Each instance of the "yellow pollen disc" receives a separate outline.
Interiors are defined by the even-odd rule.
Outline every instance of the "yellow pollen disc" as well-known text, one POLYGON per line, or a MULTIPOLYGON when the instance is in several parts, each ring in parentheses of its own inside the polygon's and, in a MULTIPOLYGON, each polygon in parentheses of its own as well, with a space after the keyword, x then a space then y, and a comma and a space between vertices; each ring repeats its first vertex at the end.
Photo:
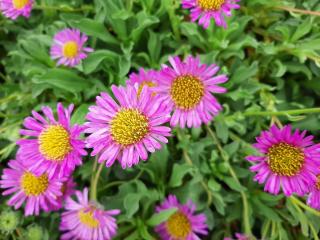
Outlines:
POLYGON ((188 218, 181 212, 176 212, 169 218, 166 224, 167 230, 171 237, 179 239, 186 239, 186 238, 191 231, 191 225, 188 218))
POLYGON ((32 195, 33 196, 37 196, 43 193, 47 190, 49 183, 48 178, 46 174, 44 174, 38 177, 33 174, 29 172, 26 172, 22 175, 21 180, 21 186, 25 194, 28 196, 32 195))
POLYGON ((70 142, 70 136, 68 132, 63 126, 59 125, 51 125, 42 132, 39 137, 39 145, 40 152, 44 155, 47 160, 58 161, 62 161, 65 157, 72 149, 70 142))
POLYGON ((88 227, 93 228, 95 228, 99 227, 99 221, 96 219, 95 219, 93 215, 93 211, 88 211, 86 212, 82 210, 81 209, 78 213, 78 215, 80 222, 88 227))
POLYGON ((219 10, 223 4, 224 4, 225 0, 198 0, 198 4, 202 9, 207 11, 214 10, 219 10))
POLYGON ((111 133, 113 140, 120 144, 125 146, 133 144, 138 142, 142 139, 148 134, 149 130, 149 125, 147 117, 142 114, 139 110, 135 109, 122 109, 114 117, 111 122, 111 133))
MULTIPOLYGON (((145 81, 139 84, 138 92, 137 93, 139 97, 144 86, 152 87, 156 86, 156 84, 150 81, 145 81)), ((152 93, 152 95, 155 95, 155 93, 152 93)))
POLYGON ((300 171, 303 166, 305 157, 303 152, 300 148, 290 145, 286 143, 280 143, 275 145, 268 149, 268 154, 267 152, 268 160, 268 164, 272 172, 278 175, 283 176, 292 176, 296 175, 300 171))
POLYGON ((64 44, 63 49, 63 53, 64 57, 69 58, 73 58, 77 56, 78 54, 78 44, 74 41, 68 41, 68 42, 64 44))
POLYGON ((320 190, 320 175, 318 175, 317 178, 316 186, 317 190, 320 190))
POLYGON ((170 93, 173 101, 177 107, 181 108, 186 110, 194 108, 195 106, 199 104, 204 94, 204 88, 203 84, 200 79, 194 76, 190 75, 183 75, 178 77, 172 82, 170 93))
POLYGON ((12 5, 13 3, 14 8, 19 10, 25 7, 29 2, 29 0, 12 0, 12 5))

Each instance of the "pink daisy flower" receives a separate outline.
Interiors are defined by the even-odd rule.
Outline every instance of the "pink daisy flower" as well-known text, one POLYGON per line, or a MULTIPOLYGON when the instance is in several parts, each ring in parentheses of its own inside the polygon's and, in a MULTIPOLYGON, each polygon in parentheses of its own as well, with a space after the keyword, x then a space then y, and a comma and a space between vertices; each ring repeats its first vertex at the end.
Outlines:
POLYGON ((145 69, 141 68, 140 68, 138 73, 131 73, 127 82, 127 85, 131 85, 137 87, 138 91, 138 94, 139 96, 144 86, 148 86, 151 90, 156 86, 157 86, 156 77, 157 72, 153 70, 150 70, 146 71, 145 69))
POLYGON ((170 117, 170 109, 168 109, 165 102, 161 101, 159 96, 152 96, 152 92, 146 87, 143 88, 139 97, 135 87, 129 85, 125 88, 121 87, 112 86, 112 90, 117 102, 112 99, 106 92, 97 97, 96 106, 90 106, 87 118, 90 121, 86 123, 87 129, 84 131, 92 134, 87 137, 87 148, 93 148, 92 157, 100 153, 99 163, 106 161, 106 166, 110 167, 117 158, 121 164, 122 168, 131 167, 138 164, 140 158, 147 161, 148 156, 148 152, 154 152, 162 147, 161 143, 167 143, 168 141, 166 137, 170 135, 171 128, 162 125, 169 121, 170 117))
POLYGON ((163 240, 198 240, 201 238, 196 234, 206 235, 208 234, 206 220, 206 216, 203 214, 195 214, 196 206, 189 200, 187 204, 183 205, 178 202, 177 198, 173 195, 169 195, 168 197, 160 206, 156 207, 156 211, 159 212, 169 209, 173 208, 177 208, 177 212, 170 216, 166 222, 162 223, 155 228, 155 230, 163 240))
POLYGON ((30 17, 31 9, 32 11, 33 0, 0 0, 0 9, 4 16, 13 20, 17 19, 19 16, 23 16, 27 18, 30 17))
POLYGON ((58 206, 57 198, 62 194, 61 192, 62 182, 58 179, 54 177, 50 177, 45 173, 39 176, 37 176, 31 171, 24 166, 20 160, 11 160, 8 164, 10 168, 4 169, 3 174, 0 181, 0 188, 7 189, 1 195, 9 195, 15 193, 8 202, 8 205, 13 206, 17 209, 20 208, 23 203, 26 203, 25 208, 25 215, 39 215, 40 209, 42 209, 45 211, 51 211, 53 206, 58 206))
POLYGON ((257 173, 253 180, 258 181, 259 184, 266 182, 264 190, 273 194, 278 194, 281 188, 286 196, 296 193, 301 196, 308 192, 317 180, 317 176, 320 172, 318 167, 320 158, 319 145, 315 145, 312 140, 314 136, 306 136, 306 131, 300 132, 298 129, 291 133, 291 126, 287 125, 280 129, 278 129, 274 124, 269 131, 263 131, 260 136, 256 138, 257 143, 253 145, 262 155, 256 156, 248 156, 246 159, 256 164, 250 168, 250 170, 257 173))
POLYGON ((211 19, 215 19, 214 20, 217 26, 224 26, 222 27, 227 28, 226 22, 224 18, 225 15, 229 17, 232 15, 232 9, 239 9, 240 5, 236 4, 241 0, 182 0, 182 7, 186 9, 191 9, 191 21, 194 22, 199 19, 199 25, 201 25, 205 28, 209 27, 211 19))
POLYGON ((308 197, 307 202, 308 205, 315 209, 320 210, 320 175, 317 176, 317 181, 312 188, 308 197))
POLYGON ((65 207, 66 211, 62 214, 61 219, 60 230, 65 232, 61 237, 62 240, 70 239, 87 240, 109 240, 116 235, 117 229, 116 219, 112 216, 120 214, 120 210, 115 209, 113 210, 104 210, 97 203, 89 202, 88 197, 88 190, 86 187, 83 192, 77 190, 76 193, 77 201, 74 201, 71 197, 67 199, 65 207))
POLYGON ((71 126, 70 122, 71 114, 73 110, 73 105, 70 105, 67 109, 63 108, 62 104, 58 102, 57 109, 58 120, 55 119, 52 109, 49 107, 42 107, 43 116, 33 110, 32 113, 33 117, 28 117, 25 119, 23 124, 26 129, 19 130, 21 134, 32 138, 27 139, 22 139, 17 142, 20 146, 18 153, 19 156, 28 167, 37 174, 42 174, 46 172, 50 177, 57 173, 61 177, 67 176, 74 171, 75 167, 82 164, 82 156, 86 155, 85 146, 84 141, 80 139, 80 135, 83 131, 83 127, 76 125, 71 126))
POLYGON ((164 96, 164 100, 168 101, 168 107, 173 109, 173 114, 170 122, 171 126, 175 126, 179 124, 182 129, 187 125, 189 128, 194 127, 200 127, 201 123, 207 123, 212 120, 214 116, 218 114, 222 107, 211 93, 222 93, 226 92, 226 89, 216 85, 218 84, 226 82, 228 79, 226 75, 213 76, 219 71, 219 67, 214 64, 208 66, 204 64, 201 64, 199 58, 195 58, 190 56, 183 62, 177 57, 170 57, 169 60, 173 68, 164 65, 158 76, 158 82, 159 86, 154 89, 158 94, 164 96))
POLYGON ((51 48, 51 55, 52 59, 59 59, 56 65, 63 65, 73 67, 79 64, 81 60, 86 58, 88 52, 93 52, 93 48, 85 47, 84 46, 88 39, 86 35, 81 33, 78 29, 64 29, 56 34, 54 37, 54 43, 51 48))

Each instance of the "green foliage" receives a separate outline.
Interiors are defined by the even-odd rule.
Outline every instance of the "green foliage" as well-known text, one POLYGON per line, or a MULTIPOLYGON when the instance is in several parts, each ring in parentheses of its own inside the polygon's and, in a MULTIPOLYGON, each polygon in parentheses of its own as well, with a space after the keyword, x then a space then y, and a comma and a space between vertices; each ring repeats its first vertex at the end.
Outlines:
MULTIPOLYGON (((225 109, 208 127, 175 132, 167 147, 151 156, 149 160, 131 169, 123 170, 118 165, 109 170, 103 169, 98 186, 98 199, 106 209, 121 208, 121 214, 118 218, 119 231, 116 239, 157 239, 152 227, 167 219, 174 211, 156 214, 154 208, 169 194, 176 194, 182 203, 192 198, 199 210, 207 215, 210 234, 206 239, 221 239, 225 236, 232 236, 234 232, 243 232, 267 239, 319 239, 319 212, 311 209, 304 204, 304 199, 286 198, 282 195, 272 196, 263 192, 263 187, 252 181, 253 175, 248 169, 250 165, 243 157, 255 152, 251 144, 262 129, 268 128, 270 124, 279 121, 283 123, 292 122, 294 126, 311 131, 319 138, 319 109, 309 109, 316 107, 320 98, 320 18, 311 14, 285 10, 282 6, 320 12, 320 4, 318 0, 301 1, 241 0, 242 8, 229 19, 227 29, 219 28, 212 24, 207 31, 195 24, 187 21, 188 12, 181 9, 178 0, 133 0, 57 1, 45 0, 33 10, 31 19, 21 18, 16 22, 0 17, 0 82, 0 158, 1 168, 5 167, 8 160, 14 157, 17 148, 15 144, 23 119, 29 115, 32 109, 39 110, 42 105, 55 106, 58 101, 68 104, 73 103, 77 106, 71 122, 82 124, 89 105, 93 104, 96 96, 102 91, 109 91, 111 84, 124 84, 130 72, 137 71, 139 67, 159 69, 160 65, 166 62, 169 55, 186 56, 190 54, 199 55, 203 63, 215 63, 231 78, 225 85, 229 93, 218 96, 225 109), (96 50, 75 69, 56 67, 54 61, 50 59, 49 51, 53 35, 64 27, 78 28, 89 36, 89 45, 96 50)), ((26 217, 16 231, 7 231, 0 239, 8 239, 7 233, 14 239, 47 239, 50 232, 50 239, 59 239, 59 213, 43 214, 39 217, 26 217)), ((90 184, 94 159, 87 156, 83 164, 74 174, 79 189, 90 184)), ((2 197, 0 201, 3 208, 7 199, 2 197)))

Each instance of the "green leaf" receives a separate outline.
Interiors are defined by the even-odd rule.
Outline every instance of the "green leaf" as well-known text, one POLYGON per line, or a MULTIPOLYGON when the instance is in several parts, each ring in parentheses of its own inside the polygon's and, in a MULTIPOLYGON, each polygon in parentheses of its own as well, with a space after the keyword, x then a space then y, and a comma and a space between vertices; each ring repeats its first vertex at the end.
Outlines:
POLYGON ((98 50, 88 55, 90 56, 88 56, 83 62, 83 68, 85 73, 88 74, 89 74, 95 71, 102 62, 105 62, 112 65, 115 65, 116 60, 118 59, 118 55, 115 53, 111 51, 107 50, 98 50))
POLYGON ((249 79, 257 74, 258 70, 258 64, 257 62, 253 62, 249 67, 242 65, 238 68, 236 70, 233 74, 229 82, 234 84, 238 83, 239 84, 249 80, 249 79))
POLYGON ((82 124, 86 121, 85 116, 87 115, 89 106, 91 105, 89 104, 82 104, 77 108, 76 109, 72 115, 71 122, 73 124, 82 124))
POLYGON ((231 177, 225 177, 223 180, 231 189, 239 192, 244 191, 247 189, 241 185, 235 180, 231 177))
POLYGON ((193 167, 188 164, 181 164, 183 165, 178 164, 174 164, 171 177, 169 181, 169 186, 172 187, 176 187, 181 186, 184 176, 193 171, 193 167))
POLYGON ((175 213, 177 210, 177 208, 172 208, 165 210, 158 213, 152 215, 150 219, 147 220, 147 224, 152 227, 156 226, 163 222, 164 222, 169 219, 171 215, 175 213))
POLYGON ((77 92, 83 91, 90 87, 90 84, 88 80, 78 76, 76 73, 70 70, 62 69, 50 69, 46 74, 37 79, 37 82, 43 84, 43 83, 47 83, 53 86, 64 90, 72 93, 77 92))
POLYGON ((309 33, 312 28, 313 18, 306 18, 302 23, 301 25, 297 26, 297 28, 291 39, 292 42, 294 42, 298 40, 304 36, 309 33))
POLYGON ((141 194, 133 193, 129 193, 124 199, 124 206, 126 210, 126 214, 129 218, 133 216, 133 214, 137 212, 139 208, 139 203, 142 196, 141 194))
POLYGON ((72 27, 77 28, 82 32, 90 36, 96 37, 105 42, 108 43, 114 44, 118 44, 119 43, 115 37, 113 36, 108 32, 106 27, 101 23, 91 19, 84 18, 79 21, 73 22, 70 24, 72 27))

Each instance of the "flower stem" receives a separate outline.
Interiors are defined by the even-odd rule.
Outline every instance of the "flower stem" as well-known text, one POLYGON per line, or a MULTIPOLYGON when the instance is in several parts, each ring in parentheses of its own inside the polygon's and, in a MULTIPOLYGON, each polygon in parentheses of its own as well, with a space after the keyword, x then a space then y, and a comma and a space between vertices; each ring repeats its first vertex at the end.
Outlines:
MULTIPOLYGON (((207 195, 207 206, 209 207, 212 203, 212 195, 209 188, 206 183, 202 180, 200 181, 202 182, 200 182, 204 190, 206 191, 207 195)), ((187 164, 191 165, 189 166, 194 166, 192 160, 189 155, 186 149, 183 149, 183 156, 187 164)), ((182 139, 182 133, 180 129, 178 129, 178 138, 181 139, 182 139)))
MULTIPOLYGON (((225 155, 223 151, 223 149, 218 139, 215 134, 212 130, 207 124, 206 127, 206 128, 214 143, 216 144, 221 156, 224 161, 228 163, 229 167, 229 172, 232 177, 239 185, 241 184, 229 161, 229 160, 225 155)), ((243 204, 243 216, 245 233, 249 236, 253 236, 252 235, 249 218, 248 216, 249 214, 249 210, 247 197, 244 191, 240 191, 241 196, 243 204)))
POLYGON ((293 196, 290 197, 290 198, 292 202, 296 205, 298 205, 304 209, 317 216, 320 216, 320 211, 318 211, 310 207, 302 202, 298 199, 293 196))
POLYGON ((320 16, 320 12, 316 11, 313 11, 300 9, 284 6, 277 6, 274 8, 279 9, 291 12, 299 13, 303 14, 310 15, 320 16))
POLYGON ((320 108, 306 108, 304 109, 297 109, 281 111, 274 111, 276 112, 270 111, 260 111, 262 112, 256 111, 252 111, 244 112, 243 115, 246 116, 281 116, 292 115, 309 114, 316 113, 320 113, 320 108))
POLYGON ((92 182, 90 190, 91 190, 90 193, 90 199, 94 201, 98 200, 97 199, 97 187, 100 175, 104 166, 104 162, 100 164, 95 176, 92 182))

